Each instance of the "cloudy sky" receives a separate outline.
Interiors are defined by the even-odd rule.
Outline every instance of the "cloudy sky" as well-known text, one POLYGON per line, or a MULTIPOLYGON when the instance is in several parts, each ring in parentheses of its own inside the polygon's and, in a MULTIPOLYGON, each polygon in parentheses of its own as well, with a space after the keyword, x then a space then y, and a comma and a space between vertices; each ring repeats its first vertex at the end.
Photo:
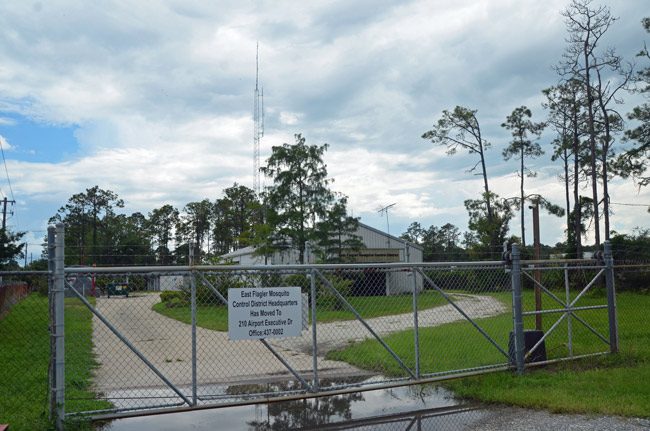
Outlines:
MULTIPOLYGON (((529 105, 538 121, 543 119, 541 90, 558 81, 551 67, 559 61, 564 48, 565 28, 560 12, 568 4, 563 0, 456 0, 275 1, 271 2, 170 0, 128 2, 0 1, 0 143, 4 151, 10 183, 0 169, 0 192, 17 202, 7 224, 13 229, 29 232, 30 251, 40 252, 39 243, 46 230, 47 220, 71 195, 94 185, 117 192, 126 202, 128 212, 147 212, 168 202, 181 208, 188 201, 219 197, 222 190, 235 182, 253 187, 252 116, 256 46, 259 41, 260 77, 264 90, 265 134, 261 144, 262 165, 272 146, 294 142, 293 133, 302 133, 310 144, 330 144, 325 160, 334 183, 332 188, 349 196, 350 209, 366 223, 385 230, 387 220, 376 213, 379 207, 395 203, 389 218, 391 233, 400 234, 414 220, 426 226, 452 222, 464 230, 468 221, 462 201, 480 196, 481 178, 465 172, 475 163, 469 155, 446 156, 444 150, 420 138, 444 110, 460 104, 477 110, 486 139, 493 144, 487 155, 491 187, 502 197, 517 195, 516 161, 505 162, 500 155, 510 136, 500 125, 516 106, 529 105)), ((647 0, 611 0, 608 4, 618 20, 603 42, 631 62, 647 38, 639 20, 649 14, 647 0)), ((542 194, 563 205, 563 187, 558 177, 560 169, 547 155, 532 163, 539 176, 528 181, 527 192, 542 194)), ((614 204, 613 229, 628 232, 636 226, 649 227, 646 207, 614 204)), ((610 200, 617 203, 650 203, 650 188, 638 190, 632 181, 613 181, 610 200)), ((544 214, 542 221, 543 243, 554 243, 562 239, 562 222, 544 214)), ((625 94, 624 113, 640 100, 625 94)), ((539 142, 547 148, 553 136, 549 130, 539 142)), ((520 227, 514 219, 510 230, 517 235, 520 227)))

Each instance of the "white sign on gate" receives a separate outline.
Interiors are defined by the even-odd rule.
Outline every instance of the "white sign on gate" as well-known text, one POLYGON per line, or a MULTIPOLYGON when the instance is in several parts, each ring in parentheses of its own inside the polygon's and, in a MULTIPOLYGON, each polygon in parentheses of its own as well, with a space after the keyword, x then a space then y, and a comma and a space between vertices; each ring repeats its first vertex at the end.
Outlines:
POLYGON ((231 340, 274 338, 300 336, 303 325, 303 319, 302 296, 300 287, 262 287, 258 288, 228 288, 228 335, 231 340))

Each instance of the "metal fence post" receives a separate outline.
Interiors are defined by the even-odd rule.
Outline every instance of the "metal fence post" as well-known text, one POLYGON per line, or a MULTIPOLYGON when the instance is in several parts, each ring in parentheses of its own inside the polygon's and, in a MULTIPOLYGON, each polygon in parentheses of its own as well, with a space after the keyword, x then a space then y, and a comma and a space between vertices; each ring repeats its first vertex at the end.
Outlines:
POLYGON ((55 325, 56 325, 54 309, 54 282, 53 278, 55 267, 54 257, 55 255, 55 238, 56 232, 54 226, 49 226, 47 230, 48 268, 48 300, 49 322, 50 346, 50 361, 48 369, 49 393, 49 418, 52 419, 56 413, 56 390, 55 359, 55 343, 56 339, 55 332, 55 325))
POLYGON ((191 327, 192 371, 192 401, 194 406, 196 406, 198 398, 197 397, 197 318, 196 295, 196 281, 193 269, 190 273, 191 305, 191 327))
POLYGON ((415 366, 415 375, 418 380, 420 377, 420 356, 419 333, 418 308, 417 309, 418 301, 418 292, 417 273, 414 268, 412 268, 413 284, 413 291, 412 296, 413 308, 414 330, 414 344, 415 366))
POLYGON ((524 360, 525 348, 522 299, 521 266, 519 246, 516 244, 512 244, 512 252, 511 250, 512 264, 511 277, 513 297, 513 325, 515 353, 515 363, 518 374, 523 374, 525 365, 524 360))
POLYGON ((55 325, 54 329, 55 335, 55 355, 54 366, 55 384, 56 422, 56 430, 64 430, 65 404, 65 360, 64 319, 65 293, 64 288, 65 284, 64 265, 64 243, 65 227, 63 223, 56 224, 54 264, 53 287, 53 297, 55 317, 54 319, 55 325))
MULTIPOLYGON (((572 313, 568 311, 567 318, 567 322, 568 344, 568 352, 570 357, 574 356, 573 355, 573 342, 572 319, 572 313)), ((566 298, 566 307, 571 307, 570 289, 570 285, 568 265, 566 263, 564 266, 565 298, 566 298)))
POLYGON ((318 356, 317 339, 317 318, 316 314, 317 310, 316 297, 316 274, 314 269, 312 267, 310 274, 311 317, 312 335, 312 355, 313 377, 312 387, 314 391, 317 391, 319 387, 318 369, 317 354, 318 356))
POLYGON ((609 332, 610 338, 610 353, 616 353, 619 351, 618 328, 616 302, 616 298, 614 278, 613 259, 611 247, 611 243, 605 240, 604 247, 605 275, 608 305, 609 332))

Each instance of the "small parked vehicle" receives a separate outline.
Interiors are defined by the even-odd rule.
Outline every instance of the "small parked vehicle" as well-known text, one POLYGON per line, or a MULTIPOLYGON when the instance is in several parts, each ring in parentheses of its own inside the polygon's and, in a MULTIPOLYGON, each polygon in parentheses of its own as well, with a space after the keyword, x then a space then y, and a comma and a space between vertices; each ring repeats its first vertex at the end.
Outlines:
POLYGON ((110 298, 112 294, 114 296, 123 295, 128 298, 129 290, 128 284, 124 283, 112 283, 107 286, 107 296, 110 298))

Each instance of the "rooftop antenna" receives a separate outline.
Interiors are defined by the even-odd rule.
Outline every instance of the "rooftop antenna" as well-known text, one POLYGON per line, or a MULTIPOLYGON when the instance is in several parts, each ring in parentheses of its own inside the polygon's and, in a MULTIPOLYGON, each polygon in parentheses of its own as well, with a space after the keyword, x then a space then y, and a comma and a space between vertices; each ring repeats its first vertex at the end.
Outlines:
POLYGON ((389 219, 389 209, 396 205, 396 202, 391 204, 383 207, 378 210, 377 212, 381 214, 385 214, 386 217, 387 231, 388 236, 387 239, 388 248, 390 248, 390 240, 389 219))
POLYGON ((264 134, 263 92, 263 87, 260 92, 259 81, 259 41, 256 46, 256 75, 254 95, 253 117, 254 121, 253 140, 254 176, 253 174, 253 189, 258 195, 260 192, 260 141, 264 134))

